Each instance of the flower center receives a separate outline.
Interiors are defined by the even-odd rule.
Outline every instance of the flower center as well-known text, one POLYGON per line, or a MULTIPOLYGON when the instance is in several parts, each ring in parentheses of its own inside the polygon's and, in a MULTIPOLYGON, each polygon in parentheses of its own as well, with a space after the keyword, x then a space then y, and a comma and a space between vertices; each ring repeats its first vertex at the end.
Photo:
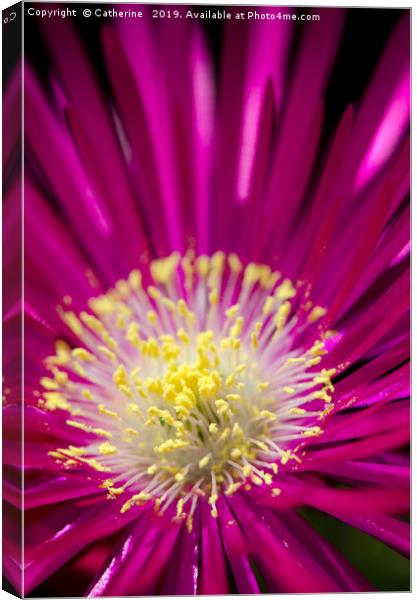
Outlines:
POLYGON ((300 461, 297 452, 307 438, 321 434, 320 422, 332 408, 331 399, 333 370, 316 369, 325 350, 325 332, 318 335, 317 323, 326 312, 301 296, 290 281, 268 267, 251 263, 244 268, 236 255, 218 252, 211 257, 173 254, 169 257, 152 261, 143 271, 135 270, 106 294, 89 301, 91 312, 76 313, 59 308, 61 317, 80 341, 80 346, 72 349, 62 341, 58 341, 56 355, 45 360, 53 375, 40 380, 44 391, 41 403, 48 410, 64 409, 72 413, 67 425, 80 429, 89 443, 57 449, 50 454, 67 468, 86 465, 109 476, 99 485, 107 490, 109 499, 125 494, 122 512, 151 500, 160 513, 171 509, 176 519, 186 518, 189 529, 198 500, 204 498, 211 506, 211 515, 216 518, 219 493, 231 495, 241 487, 271 485, 274 494, 281 492, 275 485, 279 467, 291 460, 300 461))

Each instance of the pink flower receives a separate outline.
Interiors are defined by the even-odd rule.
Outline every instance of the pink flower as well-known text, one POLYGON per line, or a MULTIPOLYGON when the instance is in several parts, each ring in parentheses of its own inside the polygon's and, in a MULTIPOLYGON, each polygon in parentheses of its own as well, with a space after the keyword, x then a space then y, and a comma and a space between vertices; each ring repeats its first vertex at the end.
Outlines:
MULTIPOLYGON (((325 95, 343 30, 345 15, 341 9, 315 9, 321 20, 304 27, 294 51, 294 22, 226 23, 218 75, 201 25, 188 20, 119 19, 101 27, 105 74, 97 72, 69 19, 40 23, 52 63, 43 84, 29 62, 25 70, 25 306, 24 593, 41 586, 53 595, 125 595, 359 591, 372 589, 364 577, 310 525, 300 508, 311 507, 373 536, 402 554, 408 554, 409 465, 406 449, 409 438, 409 262, 408 251, 409 129, 409 13, 397 21, 363 97, 346 110, 331 134, 324 134, 325 95)), ((19 304, 15 304, 18 277, 6 300, 5 334, 12 350, 6 357, 5 454, 5 498, 8 504, 5 568, 12 585, 21 590, 19 534, 20 483, 19 304)), ((11 244, 18 227, 18 187, 11 175, 6 194, 6 235, 11 244)), ((5 275, 19 272, 11 259, 5 275)))

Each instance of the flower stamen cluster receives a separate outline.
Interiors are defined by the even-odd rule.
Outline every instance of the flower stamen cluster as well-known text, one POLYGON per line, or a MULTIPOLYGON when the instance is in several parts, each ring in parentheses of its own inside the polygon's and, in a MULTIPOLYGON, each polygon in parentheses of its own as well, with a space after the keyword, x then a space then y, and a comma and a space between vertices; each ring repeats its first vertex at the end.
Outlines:
POLYGON ((198 501, 204 498, 210 504, 212 517, 216 517, 219 494, 232 495, 242 487, 268 485, 276 496, 281 491, 275 485, 279 468, 290 460, 300 461, 297 451, 309 437, 320 435, 322 418, 332 409, 331 399, 333 370, 317 369, 325 350, 324 333, 305 346, 295 345, 295 333, 307 335, 325 313, 324 309, 301 299, 291 281, 264 265, 250 264, 244 267, 236 255, 219 252, 212 256, 174 255, 150 262, 149 271, 134 271, 107 293, 90 301, 90 312, 75 313, 59 307, 61 317, 80 341, 79 347, 71 349, 62 341, 57 342, 56 353, 45 361, 52 375, 41 380, 43 391, 41 402, 46 409, 69 411, 68 425, 93 436, 91 443, 53 450, 50 454, 68 469, 85 464, 106 477, 99 482, 110 499, 126 496, 120 512, 125 512, 134 506, 152 502, 158 512, 171 511, 175 519, 185 519, 190 530, 198 501))

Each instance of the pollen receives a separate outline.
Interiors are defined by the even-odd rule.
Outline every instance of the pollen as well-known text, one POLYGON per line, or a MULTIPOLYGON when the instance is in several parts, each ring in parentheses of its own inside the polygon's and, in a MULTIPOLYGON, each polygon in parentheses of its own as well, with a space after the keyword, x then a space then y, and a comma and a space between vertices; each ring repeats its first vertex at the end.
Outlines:
POLYGON ((46 410, 68 411, 67 426, 78 429, 84 440, 79 452, 73 447, 50 452, 50 456, 67 468, 89 469, 97 478, 98 486, 115 504, 123 496, 119 509, 123 513, 151 503, 157 512, 171 514, 175 521, 184 521, 190 531, 193 526, 193 516, 199 502, 207 502, 213 519, 218 517, 220 496, 249 493, 267 486, 274 497, 282 492, 277 485, 282 471, 300 462, 304 446, 322 433, 322 421, 331 411, 332 378, 337 371, 317 368, 325 353, 328 336, 318 325, 326 310, 303 298, 298 284, 286 279, 266 265, 251 263, 244 265, 236 254, 218 253, 196 257, 190 250, 183 258, 177 253, 153 261, 118 282, 106 293, 89 301, 90 312, 84 311, 79 315, 65 310, 65 300, 57 313, 79 341, 72 350, 65 342, 57 341, 55 355, 44 359, 49 375, 41 378, 42 395, 39 404, 46 410))

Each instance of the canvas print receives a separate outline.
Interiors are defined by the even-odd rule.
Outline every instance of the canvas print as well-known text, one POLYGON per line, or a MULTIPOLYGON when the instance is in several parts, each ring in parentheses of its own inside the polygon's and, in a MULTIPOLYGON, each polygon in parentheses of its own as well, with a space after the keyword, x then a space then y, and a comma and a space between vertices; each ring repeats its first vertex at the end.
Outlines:
POLYGON ((410 9, 160 4, 22 3, 7 12, 24 21, 24 57, 10 49, 4 74, 3 269, 3 552, 4 590, 29 597, 68 597, 409 591, 409 437, 409 371, 410 9))

